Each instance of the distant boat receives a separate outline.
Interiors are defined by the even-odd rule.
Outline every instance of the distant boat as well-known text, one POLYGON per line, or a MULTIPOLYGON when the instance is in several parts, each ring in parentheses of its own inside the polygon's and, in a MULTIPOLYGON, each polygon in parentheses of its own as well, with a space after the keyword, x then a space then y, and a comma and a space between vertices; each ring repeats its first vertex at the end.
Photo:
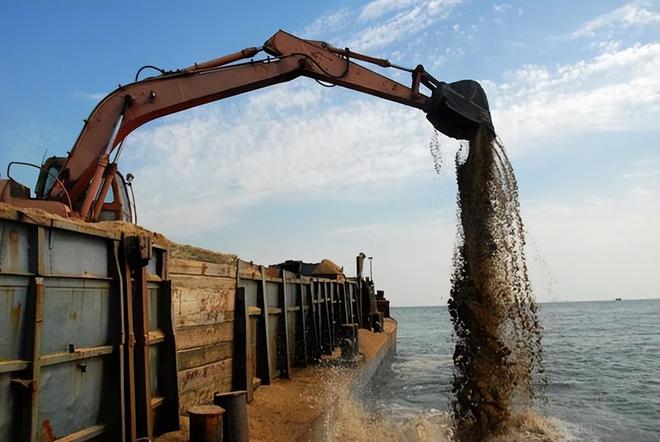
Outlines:
POLYGON ((615 301, 622 301, 622 298, 615 298, 615 301))

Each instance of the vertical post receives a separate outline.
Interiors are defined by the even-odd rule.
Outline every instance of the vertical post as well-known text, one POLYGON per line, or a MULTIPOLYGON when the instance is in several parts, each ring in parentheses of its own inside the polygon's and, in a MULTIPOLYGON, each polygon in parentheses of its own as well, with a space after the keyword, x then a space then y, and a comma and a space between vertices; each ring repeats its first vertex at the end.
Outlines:
POLYGON ((134 441, 137 439, 136 411, 135 386, 135 336, 133 322, 133 287, 132 272, 129 257, 129 249, 127 237, 123 236, 122 239, 123 277, 123 291, 125 296, 124 303, 124 327, 126 334, 126 350, 127 354, 124 360, 124 370, 126 375, 124 387, 128 394, 125 426, 127 435, 129 440, 134 441))
POLYGON ((39 398, 41 383, 41 345, 44 315, 44 296, 45 252, 45 242, 46 232, 43 227, 36 227, 35 231, 29 236, 29 269, 32 275, 29 282, 28 295, 30 306, 28 319, 31 323, 29 328, 30 334, 29 346, 31 351, 31 357, 28 380, 14 380, 27 389, 27 400, 30 408, 27 414, 28 418, 19 430, 21 437, 33 442, 39 441, 39 398))
POLYGON ((321 294, 322 294, 324 308, 325 324, 326 326, 324 331, 326 334, 326 339, 324 340, 325 346, 324 353, 328 354, 332 354, 333 349, 334 345, 334 341, 332 329, 332 324, 331 307, 332 309, 331 301, 328 295, 329 295, 328 285, 327 282, 321 282, 320 284, 322 288, 321 294))
POLYGON ((128 305, 128 310, 133 310, 133 329, 135 334, 134 363, 134 374, 138 374, 133 379, 135 389, 135 422, 137 437, 152 439, 153 431, 153 414, 151 404, 151 375, 148 344, 148 308, 147 265, 151 257, 151 242, 148 237, 140 236, 131 236, 126 238, 125 246, 129 249, 126 252, 129 270, 133 270, 134 282, 132 289, 133 302, 128 305))
POLYGON ((252 389, 252 368, 249 361, 250 349, 250 332, 248 311, 246 304, 244 287, 236 287, 235 298, 235 317, 234 328, 232 390, 244 390, 249 393, 252 389))
POLYGON ((286 278, 287 274, 286 270, 282 269, 282 286, 280 303, 283 317, 283 324, 279 326, 280 333, 284 332, 281 341, 284 348, 281 354, 284 359, 282 362, 282 368, 283 374, 286 379, 291 379, 291 345, 289 341, 288 298, 286 283, 286 278))
POLYGON ((118 361, 119 381, 116 385, 119 392, 119 412, 120 420, 116 434, 119 434, 122 442, 127 442, 127 423, 131 418, 127 417, 126 404, 127 400, 126 395, 125 354, 127 346, 127 342, 125 318, 125 302, 124 281, 125 275, 122 273, 120 261, 121 250, 119 241, 113 239, 112 244, 112 248, 109 259, 111 264, 110 273, 114 282, 113 285, 118 303, 119 334, 118 343, 118 361))
POLYGON ((302 362, 303 366, 307 365, 308 361, 308 344, 307 333, 308 329, 307 324, 307 315, 309 310, 309 306, 307 304, 306 288, 301 278, 298 285, 299 289, 299 305, 300 309, 299 320, 301 325, 299 329, 303 330, 302 331, 302 354, 299 358, 302 362))
MULTIPOLYGON (((163 316, 160 322, 160 329, 165 336, 164 342, 158 344, 160 349, 159 364, 158 370, 161 393, 165 400, 158 410, 158 418, 155 419, 157 427, 155 431, 162 433, 179 429, 179 405, 177 359, 173 321, 172 294, 172 285, 170 279, 163 279, 159 288, 159 295, 161 299, 158 304, 161 310, 159 314, 163 316)), ((162 279, 167 277, 167 270, 160 274, 162 279)))
POLYGON ((30 426, 30 440, 36 442, 38 438, 39 421, 38 417, 39 413, 39 397, 41 378, 41 341, 44 317, 43 315, 44 307, 44 285, 42 277, 36 276, 32 278, 32 289, 34 294, 33 339, 33 348, 31 366, 31 373, 32 385, 30 403, 31 401, 30 426))
POLYGON ((333 287, 333 283, 329 282, 325 282, 324 284, 326 288, 326 295, 329 317, 330 344, 330 353, 331 355, 336 345, 335 328, 335 319, 334 302, 333 287))
POLYGON ((271 372, 270 349, 270 339, 268 301, 267 296, 265 274, 265 268, 261 265, 261 282, 257 297, 258 297, 258 305, 261 309, 262 321, 263 325, 262 338, 264 342, 265 357, 264 360, 264 373, 262 373, 262 384, 267 385, 271 383, 271 372))
POLYGON ((249 442, 249 433, 248 418, 246 398, 246 391, 233 391, 225 393, 216 393, 214 396, 214 404, 225 410, 223 422, 223 434, 224 442, 249 442))
POLYGON ((314 358, 317 359, 320 355, 320 350, 321 342, 320 344, 319 323, 319 317, 317 312, 318 306, 316 297, 316 293, 314 281, 310 279, 309 287, 309 291, 310 309, 312 319, 313 341, 312 339, 313 346, 312 353, 314 358))

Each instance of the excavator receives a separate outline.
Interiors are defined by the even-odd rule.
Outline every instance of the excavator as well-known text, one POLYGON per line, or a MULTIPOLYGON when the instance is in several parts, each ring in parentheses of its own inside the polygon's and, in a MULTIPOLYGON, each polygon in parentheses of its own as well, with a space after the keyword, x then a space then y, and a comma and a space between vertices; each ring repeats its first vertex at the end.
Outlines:
POLYGON ((205 62, 168 72, 148 65, 142 68, 156 68, 161 74, 139 80, 139 70, 135 82, 119 87, 100 101, 92 111, 68 156, 50 158, 41 165, 13 162, 8 165, 7 178, 0 180, 0 201, 22 208, 36 208, 65 217, 76 217, 86 221, 115 220, 135 222, 134 204, 129 194, 131 176, 123 177, 117 167, 124 140, 133 130, 154 119, 207 103, 289 81, 301 76, 312 78, 323 85, 344 87, 422 110, 435 129, 450 137, 470 140, 481 126, 493 130, 486 94, 476 81, 465 80, 449 83, 438 81, 419 65, 414 68, 403 67, 386 60, 335 47, 322 41, 306 40, 280 30, 258 48, 252 47, 205 62), (40 171, 33 198, 29 188, 12 179, 10 169, 14 163, 37 167, 40 171), (365 67, 355 61, 409 72, 412 76, 411 85, 406 86, 365 67), (255 56, 263 51, 266 57, 255 61, 255 56), (426 94, 419 90, 423 86, 426 94))

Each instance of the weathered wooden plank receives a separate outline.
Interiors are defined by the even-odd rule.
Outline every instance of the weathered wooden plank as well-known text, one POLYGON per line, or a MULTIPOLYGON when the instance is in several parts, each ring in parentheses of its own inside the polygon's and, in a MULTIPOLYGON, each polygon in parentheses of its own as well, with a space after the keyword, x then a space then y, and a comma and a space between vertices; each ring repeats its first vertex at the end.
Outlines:
POLYGON ((184 259, 197 261, 201 261, 209 263, 224 264, 230 264, 237 261, 238 259, 236 255, 221 253, 187 245, 177 244, 172 244, 170 251, 172 258, 184 259))
POLYGON ((202 325, 218 323, 233 319, 233 315, 235 300, 235 280, 226 278, 199 276, 180 275, 172 277, 174 322, 176 327, 196 325, 202 325))
MULTIPOLYGON (((176 331, 176 342, 178 350, 182 350, 197 347, 212 345, 233 340, 233 320, 216 324, 178 328, 176 331)), ((233 313, 228 316, 233 317, 233 313)))
POLYGON ((105 425, 96 425, 75 432, 61 438, 57 438, 58 442, 76 442, 89 440, 101 435, 105 432, 106 428, 105 425))
POLYGON ((281 275, 281 271, 279 268, 275 267, 264 267, 265 273, 266 273, 266 277, 277 279, 281 282, 282 281, 280 277, 281 275))
POLYGON ((250 262, 240 260, 239 267, 239 277, 244 279, 261 280, 261 267, 250 262))
POLYGON ((170 261, 169 271, 172 276, 177 275, 211 276, 220 277, 235 278, 236 272, 236 261, 229 263, 222 264, 177 258, 172 258, 170 261))
POLYGON ((179 392, 186 392, 202 388, 215 383, 222 378, 227 377, 231 379, 232 371, 232 359, 230 358, 221 361, 199 367, 183 370, 178 372, 178 378, 179 392))
POLYGON ((199 347, 183 350, 177 352, 177 358, 178 366, 180 371, 222 361, 232 357, 233 345, 231 341, 212 345, 199 347))
POLYGON ((181 327, 196 326, 218 324, 233 320, 234 312, 226 309, 227 307, 222 306, 219 300, 206 301, 202 300, 201 302, 197 302, 191 301, 178 304, 175 309, 175 327, 181 327))
POLYGON ((264 271, 262 276, 262 267, 249 262, 241 261, 240 263, 239 278, 244 279, 261 281, 263 277, 267 281, 281 283, 282 279, 280 275, 280 269, 276 267, 263 267, 264 271))
POLYGON ((172 284, 174 289, 185 288, 198 288, 218 290, 229 290, 233 292, 236 286, 236 282, 235 278, 197 275, 173 274, 171 276, 172 284))

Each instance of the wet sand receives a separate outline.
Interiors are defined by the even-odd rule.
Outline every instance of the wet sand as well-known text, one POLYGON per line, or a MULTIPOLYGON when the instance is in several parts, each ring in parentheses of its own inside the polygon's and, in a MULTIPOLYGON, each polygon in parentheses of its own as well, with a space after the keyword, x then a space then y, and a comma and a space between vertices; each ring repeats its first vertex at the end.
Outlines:
MULTIPOLYGON (((294 369, 291 380, 277 379, 269 385, 260 387, 255 391, 253 401, 248 405, 250 441, 301 441, 314 440, 331 425, 337 401, 342 391, 346 391, 355 381, 365 381, 359 377, 372 365, 379 363, 378 359, 388 352, 383 350, 394 342, 396 335, 396 321, 387 318, 384 325, 385 333, 375 333, 365 330, 359 330, 359 343, 360 361, 355 368, 340 366, 330 361, 316 366, 294 369)), ((187 427, 187 418, 182 417, 182 431, 161 436, 157 440, 161 442, 179 442, 188 440, 187 427)))

